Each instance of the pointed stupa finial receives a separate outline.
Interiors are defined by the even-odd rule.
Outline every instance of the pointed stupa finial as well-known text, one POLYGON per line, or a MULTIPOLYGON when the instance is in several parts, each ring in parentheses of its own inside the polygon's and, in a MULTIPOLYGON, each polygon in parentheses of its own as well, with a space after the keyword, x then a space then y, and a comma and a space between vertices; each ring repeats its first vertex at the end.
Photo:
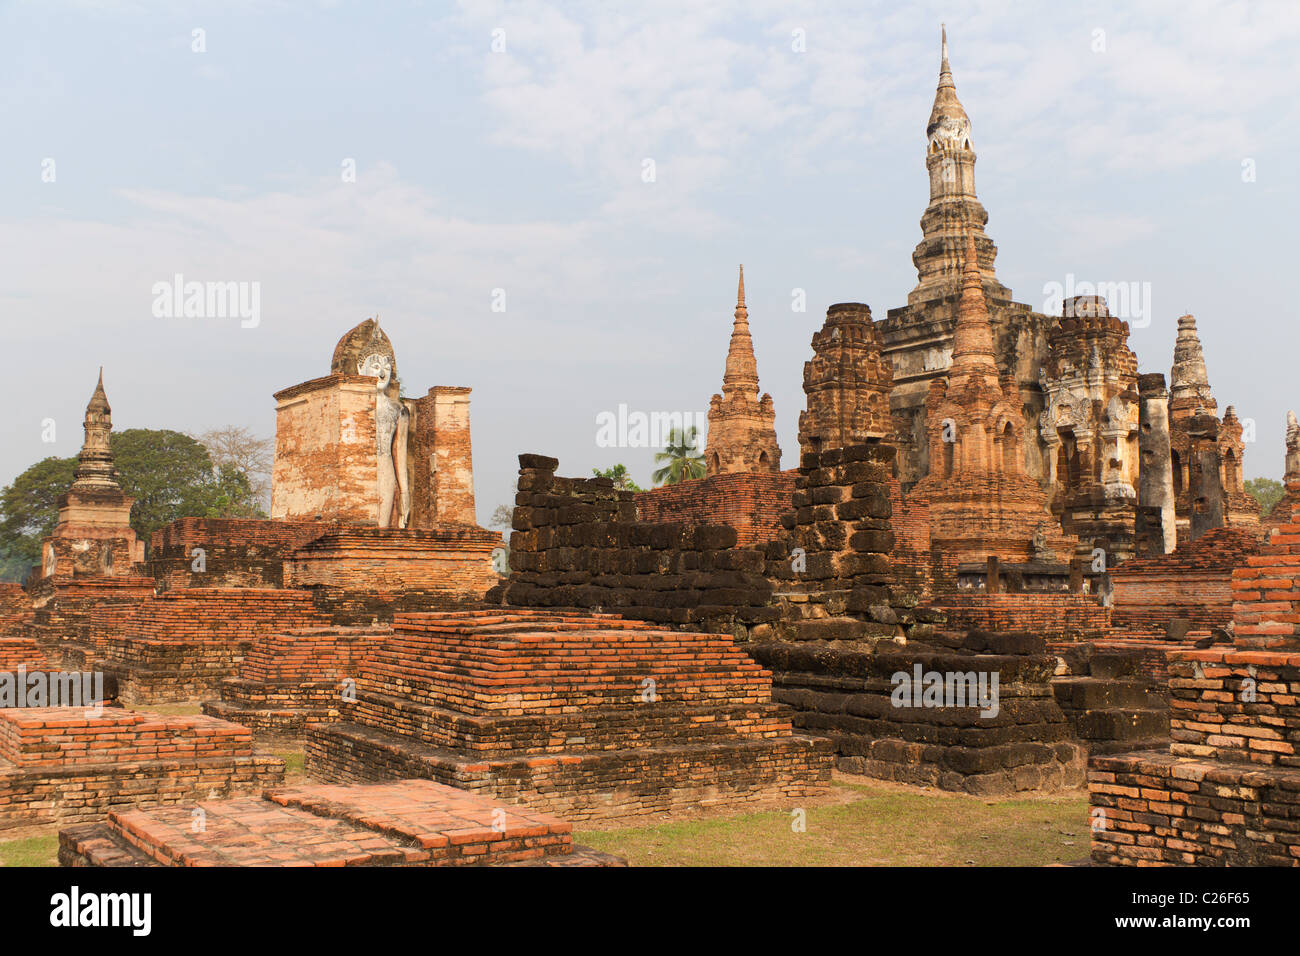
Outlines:
POLYGON ((723 389, 725 393, 737 388, 742 388, 756 393, 758 389, 758 380, 753 345, 748 324, 747 308, 745 302, 743 268, 742 264, 740 271, 735 312, 732 331, 723 379, 723 389))
POLYGON ((970 149, 970 123, 969 118, 957 96, 954 79, 950 68, 945 26, 941 26, 941 63, 939 80, 931 115, 927 128, 927 138, 933 143, 937 139, 946 145, 958 148, 970 149))
POLYGON ((73 488, 80 490, 89 487, 118 487, 115 479, 116 475, 110 445, 111 423, 111 410, 103 385, 103 369, 101 365, 96 386, 87 405, 83 424, 84 430, 83 446, 78 456, 78 465, 74 472, 73 488))

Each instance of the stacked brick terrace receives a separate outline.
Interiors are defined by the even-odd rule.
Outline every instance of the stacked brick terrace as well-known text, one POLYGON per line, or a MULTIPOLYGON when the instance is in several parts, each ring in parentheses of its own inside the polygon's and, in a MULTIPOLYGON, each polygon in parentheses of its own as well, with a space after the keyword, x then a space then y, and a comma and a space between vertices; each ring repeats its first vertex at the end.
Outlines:
POLYGON ((183 807, 114 812, 102 823, 70 827, 60 831, 59 861, 64 866, 392 866, 490 865, 603 866, 623 864, 618 858, 573 845, 570 823, 425 780, 410 780, 387 784, 360 786, 313 786, 269 792, 262 796, 183 807))
POLYGON ((1093 758, 1089 774, 1093 819, 1093 861, 1112 864, 1300 865, 1300 616, 1300 524, 1281 525, 1261 551, 1232 573, 1234 645, 1169 651, 1172 741, 1167 753, 1135 753, 1093 758))
POLYGON ((156 715, 111 709, 62 708, 0 709, 0 829, 56 822, 77 822, 97 818, 110 808, 190 802, 212 796, 244 793, 282 782, 284 766, 280 759, 254 756, 248 729, 209 717, 156 715))
POLYGON ((272 631, 327 623, 314 609, 311 594, 305 591, 227 588, 191 588, 163 593, 142 603, 127 614, 104 620, 104 627, 98 634, 102 671, 118 680, 120 699, 129 704, 185 700, 216 695, 222 679, 236 675, 237 667, 256 636, 272 631))
POLYGON ((730 638, 700 633, 665 631, 610 615, 571 614, 508 610, 398 614, 392 636, 361 661, 355 703, 344 703, 346 722, 308 731, 307 770, 328 781, 358 782, 409 777, 427 778, 562 815, 567 819, 618 818, 704 806, 764 803, 815 794, 828 786, 831 760, 828 743, 792 734, 788 710, 771 702, 769 675, 736 648, 730 638))
POLYGON ((257 636, 240 664, 238 675, 221 681, 221 700, 203 702, 204 713, 250 727, 260 742, 301 744, 307 728, 337 721, 343 699, 351 694, 361 660, 384 638, 392 635, 392 628, 383 625, 368 628, 334 627, 305 628, 257 636))

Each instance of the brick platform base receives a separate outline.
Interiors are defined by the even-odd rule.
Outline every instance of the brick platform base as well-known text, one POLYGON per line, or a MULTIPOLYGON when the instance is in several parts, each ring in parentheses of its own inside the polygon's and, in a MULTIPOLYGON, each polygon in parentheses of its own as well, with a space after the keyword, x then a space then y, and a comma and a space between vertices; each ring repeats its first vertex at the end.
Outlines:
POLYGON ((361 660, 355 703, 344 704, 344 723, 307 730, 307 772, 324 780, 355 782, 420 776, 580 820, 625 818, 692 807, 779 802, 823 792, 830 783, 830 743, 792 733, 788 709, 771 702, 769 676, 723 636, 663 630, 612 616, 511 610, 396 615, 393 635, 361 660))
POLYGON ((382 639, 391 636, 392 628, 381 625, 369 628, 325 627, 300 629, 257 637, 240 665, 238 676, 222 681, 220 701, 205 701, 203 713, 248 726, 259 743, 301 746, 307 729, 338 721, 342 702, 350 693, 348 682, 355 677, 360 659, 382 639))
POLYGON ((282 782, 285 764, 278 758, 254 756, 248 728, 205 717, 164 716, 104 708, 98 717, 81 708, 27 708, 0 711, 0 829, 58 822, 67 823, 95 819, 114 807, 183 803, 253 791, 282 782))
POLYGON ((1092 808, 1092 857, 1093 863, 1139 865, 1259 866, 1264 865, 1300 866, 1300 770, 1285 770, 1180 757, 1168 753, 1130 754, 1093 757, 1088 765, 1092 808))
POLYGON ((561 820, 424 780, 408 780, 388 784, 352 787, 314 786, 268 792, 264 797, 201 803, 196 806, 111 813, 107 822, 66 828, 60 832, 59 862, 64 866, 279 866, 624 865, 621 859, 572 844, 571 825, 561 820))
POLYGON ((1086 754, 1053 696, 1049 682, 1054 664, 1041 638, 1029 634, 973 633, 964 636, 939 632, 929 641, 902 645, 846 641, 760 642, 749 646, 750 654, 774 671, 774 698, 795 708, 794 726, 810 733, 824 735, 834 743, 839 770, 895 781, 979 794, 999 794, 1030 790, 1051 791, 1078 786, 1084 781, 1086 754), (950 705, 898 706, 894 700, 895 674, 915 675, 918 665, 922 674, 998 674, 998 713, 981 713, 989 708, 950 705))

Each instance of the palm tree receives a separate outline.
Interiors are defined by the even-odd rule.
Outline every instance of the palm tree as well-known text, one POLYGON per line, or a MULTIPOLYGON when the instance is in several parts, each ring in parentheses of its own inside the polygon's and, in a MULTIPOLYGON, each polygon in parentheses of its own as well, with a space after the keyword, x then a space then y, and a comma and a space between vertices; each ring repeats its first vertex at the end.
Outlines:
POLYGON ((655 454, 656 463, 664 463, 664 467, 657 469, 652 475, 652 480, 658 484, 672 484, 694 479, 702 478, 707 474, 704 456, 698 453, 696 428, 693 426, 685 431, 674 428, 669 431, 664 451, 655 454))

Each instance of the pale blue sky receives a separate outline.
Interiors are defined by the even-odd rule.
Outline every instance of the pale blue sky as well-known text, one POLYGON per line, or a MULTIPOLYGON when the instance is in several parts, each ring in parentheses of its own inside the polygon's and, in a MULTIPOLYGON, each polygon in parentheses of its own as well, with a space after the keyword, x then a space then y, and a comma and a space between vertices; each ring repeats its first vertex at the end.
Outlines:
POLYGON ((704 411, 723 374, 738 263, 744 262, 760 379, 774 397, 786 467, 796 465, 802 365, 830 303, 864 300, 880 318, 916 283, 911 257, 927 195, 923 138, 937 75, 939 22, 947 22, 957 90, 972 120, 977 184, 998 247, 998 274, 1020 300, 1042 309, 1046 285, 1076 280, 1150 282, 1154 321, 1131 338, 1145 371, 1169 372, 1177 315, 1197 314, 1216 398, 1258 424, 1246 475, 1281 477, 1283 413, 1300 402, 1295 386, 1294 233, 1298 215, 1296 51, 1300 46, 1300 5, 1289 3, 813 3, 498 4, 0 0, 0 300, 10 361, 0 422, 0 482, 45 455, 76 453, 82 411, 101 363, 117 427, 205 428, 235 423, 273 434, 273 391, 326 373, 334 342, 357 321, 377 311, 394 342, 408 395, 435 385, 470 385, 480 517, 507 498, 519 451, 551 453, 572 476, 622 461, 647 485, 653 452, 596 447, 596 415, 616 409, 704 411), (262 321, 154 318, 151 286, 180 272, 191 280, 260 282, 262 321), (791 311, 793 288, 806 289, 807 312, 791 311), (41 442, 44 418, 56 419, 57 442, 41 442), (494 288, 506 289, 506 313, 491 311, 494 288), (342 182, 341 163, 356 160, 356 183, 342 182), (645 158, 656 161, 655 183, 641 181, 645 158), (43 160, 55 160, 55 182, 42 182, 43 160), (505 52, 492 53, 493 30, 504 30, 505 52), (206 52, 193 52, 193 30, 203 29, 206 52), (1242 161, 1253 160, 1256 180, 1243 183, 1242 161), (806 36, 806 52, 792 50, 794 30, 806 36))

